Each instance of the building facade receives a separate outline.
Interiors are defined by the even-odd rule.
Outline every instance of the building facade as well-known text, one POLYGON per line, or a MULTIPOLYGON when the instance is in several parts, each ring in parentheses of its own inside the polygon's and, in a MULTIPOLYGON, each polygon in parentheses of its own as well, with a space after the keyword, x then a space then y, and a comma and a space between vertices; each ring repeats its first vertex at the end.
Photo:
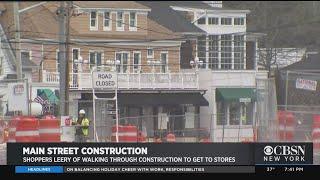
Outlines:
POLYGON ((257 61, 258 63, 258 41, 262 34, 256 33, 248 33, 246 23, 249 10, 237 10, 224 8, 221 1, 214 3, 207 1, 196 4, 186 3, 174 3, 169 6, 179 12, 196 26, 206 32, 206 34, 198 37, 194 44, 196 44, 196 54, 200 61, 199 77, 200 87, 208 90, 204 96, 205 96, 209 103, 209 107, 201 107, 200 123, 200 127, 210 127, 211 131, 211 139, 216 142, 233 142, 253 140, 256 108, 256 79, 267 79, 267 72, 258 70, 257 61))

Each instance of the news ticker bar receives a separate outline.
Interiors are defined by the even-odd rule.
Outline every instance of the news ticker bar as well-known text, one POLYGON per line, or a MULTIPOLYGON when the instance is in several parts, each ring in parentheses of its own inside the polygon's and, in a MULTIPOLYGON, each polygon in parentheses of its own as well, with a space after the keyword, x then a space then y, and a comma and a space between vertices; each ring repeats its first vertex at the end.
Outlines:
POLYGON ((252 166, 259 164, 313 164, 313 143, 163 143, 159 144, 155 143, 7 143, 7 164, 21 166, 115 166, 226 166, 239 166, 243 165, 252 166))
POLYGON ((40 174, 47 173, 52 173, 56 174, 61 173, 103 173, 109 174, 110 173, 255 173, 255 166, 15 166, 15 173, 19 174, 24 173, 33 174, 42 173, 40 174))

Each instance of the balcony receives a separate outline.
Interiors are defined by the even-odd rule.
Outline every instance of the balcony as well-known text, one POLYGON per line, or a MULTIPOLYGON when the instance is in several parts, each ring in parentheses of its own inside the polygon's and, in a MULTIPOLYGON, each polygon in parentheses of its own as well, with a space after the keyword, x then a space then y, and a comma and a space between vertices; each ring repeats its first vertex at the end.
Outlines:
MULTIPOLYGON (((194 73, 118 73, 118 85, 119 89, 199 89, 198 74, 194 73)), ((92 82, 91 73, 70 73, 69 81, 69 85, 70 89, 77 90, 85 90, 92 89, 92 82)), ((59 84, 59 72, 50 72, 43 70, 42 77, 42 82, 47 83, 59 84)))

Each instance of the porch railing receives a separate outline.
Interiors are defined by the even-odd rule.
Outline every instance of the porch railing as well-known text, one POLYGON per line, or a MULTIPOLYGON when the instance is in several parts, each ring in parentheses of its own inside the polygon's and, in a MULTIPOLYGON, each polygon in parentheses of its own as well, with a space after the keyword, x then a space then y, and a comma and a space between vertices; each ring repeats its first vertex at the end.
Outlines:
MULTIPOLYGON (((122 89, 199 89, 199 83, 198 74, 194 73, 118 73, 118 87, 122 89)), ((71 89, 91 89, 92 87, 91 82, 92 78, 91 77, 91 73, 70 73, 69 81, 69 85, 71 89)), ((43 75, 42 80, 45 83, 59 83, 59 72, 53 72, 43 71, 43 75)))

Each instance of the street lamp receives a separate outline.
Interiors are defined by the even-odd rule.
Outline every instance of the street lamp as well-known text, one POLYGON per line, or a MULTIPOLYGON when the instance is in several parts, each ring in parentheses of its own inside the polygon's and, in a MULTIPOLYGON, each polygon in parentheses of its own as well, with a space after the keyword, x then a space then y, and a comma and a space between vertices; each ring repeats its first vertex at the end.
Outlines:
POLYGON ((194 68, 195 68, 196 71, 198 71, 200 65, 200 68, 203 64, 203 61, 199 60, 199 59, 196 55, 194 62, 192 59, 190 62, 191 67, 194 68))

